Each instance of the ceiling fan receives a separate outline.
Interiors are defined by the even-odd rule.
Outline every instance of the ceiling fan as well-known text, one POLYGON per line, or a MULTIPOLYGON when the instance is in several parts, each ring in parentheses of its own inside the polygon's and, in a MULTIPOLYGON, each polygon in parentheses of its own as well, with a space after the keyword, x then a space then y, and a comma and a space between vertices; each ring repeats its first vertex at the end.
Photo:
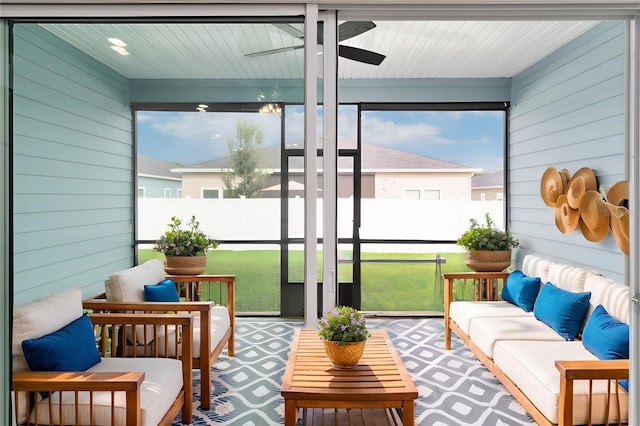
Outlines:
MULTIPOLYGON (((372 51, 344 45, 338 45, 338 52, 339 56, 356 61, 373 65, 379 65, 384 60, 386 56, 372 51)), ((344 41, 374 29, 376 26, 372 21, 346 21, 338 26, 338 42, 344 41)), ((250 53, 245 55, 247 57, 257 57, 300 49, 304 48, 304 44, 299 45, 262 51, 250 53)), ((304 40, 304 33, 297 28, 285 23, 273 23, 274 26, 300 40, 304 40)), ((323 32, 321 27, 318 31, 318 44, 323 45, 323 32)))

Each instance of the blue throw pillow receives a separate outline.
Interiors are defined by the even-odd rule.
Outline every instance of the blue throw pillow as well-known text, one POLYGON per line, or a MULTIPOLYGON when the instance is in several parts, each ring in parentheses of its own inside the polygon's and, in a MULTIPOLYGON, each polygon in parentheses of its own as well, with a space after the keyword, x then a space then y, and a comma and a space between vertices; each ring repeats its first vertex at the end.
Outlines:
POLYGON ((540 291, 534 305, 533 311, 536 318, 552 328, 562 337, 567 341, 574 340, 580 331, 590 302, 591 292, 574 293, 557 287, 547 282, 540 291))
POLYGON ((152 302, 178 302, 180 301, 178 293, 174 282, 170 279, 166 279, 154 285, 144 285, 144 297, 145 301, 152 302))
POLYGON ((84 371, 101 361, 100 355, 97 348, 92 324, 88 316, 84 314, 64 327, 50 334, 35 339, 25 339, 22 343, 22 349, 28 365, 32 371, 84 371))
POLYGON ((501 295, 502 299, 522 308, 526 312, 531 312, 540 288, 541 281, 539 277, 529 277, 519 270, 516 270, 510 273, 503 287, 501 295))
POLYGON ((582 340, 584 347, 592 353, 599 359, 603 360, 620 359, 629 359, 629 325, 622 322, 610 316, 606 310, 602 305, 598 305, 588 319, 582 334, 582 340))

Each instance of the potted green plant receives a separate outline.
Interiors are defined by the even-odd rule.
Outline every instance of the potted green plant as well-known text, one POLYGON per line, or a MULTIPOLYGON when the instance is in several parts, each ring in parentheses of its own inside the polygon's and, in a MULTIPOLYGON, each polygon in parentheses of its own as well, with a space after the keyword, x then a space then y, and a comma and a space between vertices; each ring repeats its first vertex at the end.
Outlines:
POLYGON ((333 310, 325 314, 319 322, 319 335, 324 341, 325 350, 331 361, 333 366, 339 368, 351 368, 356 367, 363 353, 366 341, 370 335, 364 316, 361 312, 351 307, 345 306, 338 306, 333 310))
POLYGON ((485 223, 481 224, 473 218, 470 219, 471 224, 469 229, 457 240, 457 244, 463 247, 467 250, 465 258, 465 265, 476 272, 501 271, 510 266, 512 249, 518 247, 519 241, 510 233, 506 231, 498 229, 488 213, 485 213, 485 223))
POLYGON ((185 228, 182 227, 182 221, 175 216, 172 216, 171 221, 168 225, 169 228, 156 243, 155 250, 164 254, 166 259, 165 269, 168 274, 185 275, 195 275, 203 273, 206 268, 206 254, 209 249, 214 249, 218 247, 218 242, 214 239, 208 236, 199 229, 200 224, 193 215, 185 228))

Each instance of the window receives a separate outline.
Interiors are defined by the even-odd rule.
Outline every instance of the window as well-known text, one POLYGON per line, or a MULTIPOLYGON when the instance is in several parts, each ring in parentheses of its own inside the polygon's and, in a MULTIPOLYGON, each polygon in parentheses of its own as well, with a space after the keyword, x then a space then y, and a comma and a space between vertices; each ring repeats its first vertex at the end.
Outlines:
POLYGON ((182 189, 180 188, 176 190, 176 198, 182 198, 182 189))
POLYGON ((138 187, 138 198, 144 198, 145 196, 145 188, 143 187, 138 187))
POLYGON ((203 187, 202 192, 202 198, 207 199, 213 199, 222 198, 222 191, 219 189, 204 189, 203 187))
POLYGON ((418 189, 405 189, 403 192, 403 199, 413 199, 434 200, 440 200, 440 190, 418 189))
POLYGON ((172 193, 171 188, 164 188, 164 198, 170 198, 172 197, 172 193))

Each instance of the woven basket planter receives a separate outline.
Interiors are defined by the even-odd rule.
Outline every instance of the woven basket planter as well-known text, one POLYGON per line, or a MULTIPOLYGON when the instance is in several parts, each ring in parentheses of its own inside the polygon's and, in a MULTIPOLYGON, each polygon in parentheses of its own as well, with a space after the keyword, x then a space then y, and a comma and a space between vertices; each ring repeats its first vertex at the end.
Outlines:
POLYGON ((167 274, 174 275, 197 275, 201 274, 205 271, 207 262, 207 256, 166 256, 165 270, 167 274))
POLYGON ((357 366, 360 359, 362 357, 366 341, 356 342, 349 342, 343 343, 332 341, 326 341, 325 339, 324 344, 325 350, 334 367, 339 368, 353 368, 357 366))
POLYGON ((511 265, 511 250, 497 251, 475 250, 473 253, 467 252, 465 258, 465 265, 472 270, 478 272, 500 272, 511 265))

